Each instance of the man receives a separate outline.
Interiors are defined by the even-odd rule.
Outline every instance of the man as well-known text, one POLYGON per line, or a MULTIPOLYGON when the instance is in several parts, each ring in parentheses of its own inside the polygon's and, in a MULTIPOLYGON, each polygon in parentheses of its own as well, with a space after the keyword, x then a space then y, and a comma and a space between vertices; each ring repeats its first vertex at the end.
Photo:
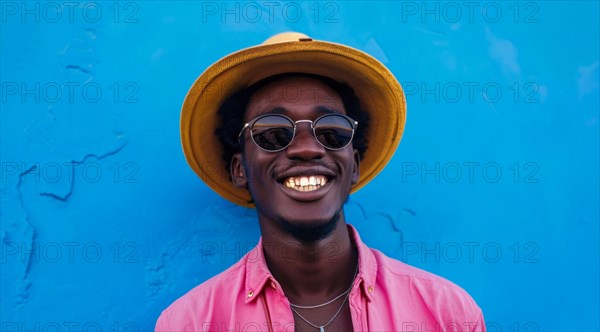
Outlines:
POLYGON ((362 243, 356 230, 345 222, 343 206, 349 195, 370 181, 388 162, 400 140, 404 126, 406 105, 402 89, 390 71, 371 56, 346 46, 313 40, 298 33, 284 33, 271 38, 261 45, 234 53, 218 61, 202 74, 188 93, 182 111, 182 143, 188 163, 209 186, 226 199, 238 204, 256 208, 262 236, 257 246, 231 268, 197 287, 179 299, 163 312, 156 325, 156 331, 421 331, 481 331, 485 329, 481 311, 467 293, 448 281, 390 258, 362 243))

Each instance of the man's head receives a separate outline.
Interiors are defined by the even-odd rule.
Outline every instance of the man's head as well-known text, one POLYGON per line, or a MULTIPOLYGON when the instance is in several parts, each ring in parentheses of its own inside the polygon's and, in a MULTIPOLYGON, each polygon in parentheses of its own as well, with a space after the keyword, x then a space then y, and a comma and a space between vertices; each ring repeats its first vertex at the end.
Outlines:
POLYGON ((366 148, 366 133, 369 115, 361 110, 359 101, 351 88, 332 79, 317 75, 289 73, 269 77, 235 94, 223 103, 219 111, 221 125, 216 131, 224 150, 223 156, 231 173, 231 179, 237 187, 248 189, 261 217, 277 222, 285 230, 302 240, 315 240, 328 234, 333 228, 339 217, 341 209, 349 194, 351 186, 358 181, 360 159, 366 148), (259 147, 251 137, 251 129, 243 126, 252 120, 270 114, 284 115, 296 123, 295 135, 289 144, 282 151, 271 152, 259 147), (351 144, 339 149, 330 148, 324 139, 325 145, 319 142, 312 129, 312 122, 320 118, 316 128, 336 129, 326 127, 337 118, 339 125, 347 125, 351 122, 358 122, 351 144), (353 120, 348 122, 338 114, 349 116, 353 120))
MULTIPOLYGON (((332 90, 344 107, 344 112, 359 123, 355 137, 349 148, 356 149, 360 162, 360 175, 350 191, 354 192, 372 180, 383 168, 391 158, 400 140, 404 128, 406 105, 402 89, 390 71, 378 61, 369 55, 353 48, 338 44, 313 40, 299 33, 283 33, 270 38, 260 45, 232 53, 213 64, 198 78, 186 96, 181 115, 181 140, 186 159, 191 167, 207 185, 227 200, 243 206, 253 207, 258 198, 252 198, 246 185, 234 185, 230 173, 232 157, 237 153, 247 158, 248 144, 257 138, 264 149, 279 150, 290 142, 289 138, 257 136, 254 126, 264 124, 267 118, 256 119, 244 118, 247 107, 260 90, 282 79, 281 74, 290 73, 301 73, 311 76, 324 86, 321 92, 332 90), (369 122, 367 131, 365 120, 356 109, 368 113, 369 122), (286 138, 285 144, 273 139, 286 138), (233 98, 230 91, 239 91, 233 98), (277 148, 264 145, 274 143, 277 148), (220 132, 218 136, 214 133, 218 127, 220 132), (249 127, 241 130, 247 122, 249 127), (367 139, 370 146, 366 150, 367 139)), ((289 134, 295 126, 298 130, 298 138, 303 137, 305 127, 317 119, 283 120, 269 117, 268 120, 288 122, 289 126, 285 131, 289 134)), ((341 130, 352 132, 352 128, 348 129, 354 121, 332 116, 318 122, 316 126, 337 121, 341 127, 335 127, 334 132, 341 130)), ((342 132, 340 136, 321 136, 318 141, 329 147, 346 146, 347 140, 342 132), (329 141, 333 137, 338 137, 340 141, 329 141)), ((293 85, 287 85, 284 94, 287 99, 300 97, 303 92, 293 85)), ((306 97, 315 96, 306 91, 306 97)))

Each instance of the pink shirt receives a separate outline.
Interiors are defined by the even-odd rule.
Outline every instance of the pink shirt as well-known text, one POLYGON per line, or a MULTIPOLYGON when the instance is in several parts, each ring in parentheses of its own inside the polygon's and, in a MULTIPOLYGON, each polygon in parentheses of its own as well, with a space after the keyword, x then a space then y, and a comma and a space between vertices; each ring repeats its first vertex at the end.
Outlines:
MULTIPOLYGON (((416 332, 451 331, 486 331, 481 310, 467 293, 456 285, 440 277, 389 258, 377 250, 368 248, 361 240, 356 230, 348 224, 348 229, 358 248, 359 260, 359 270, 350 293, 349 301, 354 331, 412 331, 416 332)), ((279 284, 268 270, 264 257, 261 239, 256 247, 246 254, 241 260, 225 271, 201 284, 177 300, 161 313, 155 331, 294 331, 294 320, 288 300, 279 284)))

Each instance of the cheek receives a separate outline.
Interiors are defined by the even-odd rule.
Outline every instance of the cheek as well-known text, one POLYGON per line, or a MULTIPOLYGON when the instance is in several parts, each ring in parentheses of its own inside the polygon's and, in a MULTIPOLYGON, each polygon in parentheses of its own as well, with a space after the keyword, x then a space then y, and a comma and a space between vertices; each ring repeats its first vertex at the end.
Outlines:
POLYGON ((250 162, 246 166, 246 172, 248 180, 249 185, 251 190, 259 185, 264 182, 263 175, 260 171, 255 163, 250 162))
POLYGON ((357 183, 359 178, 359 165, 355 159, 353 154, 352 153, 345 157, 349 158, 345 161, 345 167, 344 172, 345 170, 345 176, 349 181, 350 186, 351 186, 357 183))
POLYGON ((268 170, 273 161, 267 156, 263 156, 264 152, 260 152, 248 151, 249 154, 255 153, 253 158, 246 158, 245 168, 247 176, 249 187, 251 193, 268 184, 270 179, 269 172, 268 170))

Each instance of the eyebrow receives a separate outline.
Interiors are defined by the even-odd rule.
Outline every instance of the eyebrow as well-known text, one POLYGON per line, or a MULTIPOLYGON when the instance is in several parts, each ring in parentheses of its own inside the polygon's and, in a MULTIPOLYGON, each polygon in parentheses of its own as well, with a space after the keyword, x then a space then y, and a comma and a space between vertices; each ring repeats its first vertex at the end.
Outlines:
MULTIPOLYGON (((336 109, 321 105, 314 107, 314 110, 318 113, 318 117, 319 116, 327 114, 344 114, 344 112, 342 112, 336 109)), ((285 108, 280 106, 276 106, 263 114, 274 114, 289 115, 290 111, 289 110, 285 108)))

